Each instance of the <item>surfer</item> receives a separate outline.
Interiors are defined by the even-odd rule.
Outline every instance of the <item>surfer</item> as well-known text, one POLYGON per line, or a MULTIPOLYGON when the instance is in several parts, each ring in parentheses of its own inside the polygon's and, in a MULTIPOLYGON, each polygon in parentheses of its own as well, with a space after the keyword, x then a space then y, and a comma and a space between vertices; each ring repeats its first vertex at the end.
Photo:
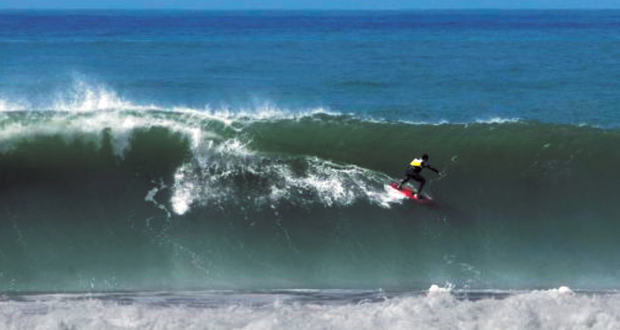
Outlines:
POLYGON ((422 190, 427 180, 420 174, 423 168, 427 168, 435 172, 440 175, 439 171, 428 163, 429 155, 425 154, 420 158, 416 158, 412 160, 405 172, 406 176, 401 181, 397 188, 397 189, 401 189, 403 184, 412 179, 420 183, 419 187, 416 194, 418 199, 423 199, 422 190))

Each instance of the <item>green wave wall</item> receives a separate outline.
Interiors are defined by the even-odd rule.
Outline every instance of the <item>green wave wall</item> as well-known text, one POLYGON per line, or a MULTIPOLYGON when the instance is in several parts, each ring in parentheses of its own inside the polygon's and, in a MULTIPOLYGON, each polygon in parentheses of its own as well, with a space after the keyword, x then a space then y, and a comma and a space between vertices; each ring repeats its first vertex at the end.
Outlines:
MULTIPOLYGON (((617 191, 620 131, 539 123, 410 124, 363 120, 349 117, 320 114, 289 119, 256 120, 238 119, 229 124, 212 118, 190 118, 174 113, 139 114, 149 123, 122 130, 120 125, 137 114, 119 114, 120 121, 102 122, 97 129, 50 130, 55 115, 37 116, 16 114, 4 121, 5 134, 0 155, 0 291, 90 291, 189 288, 212 289, 241 288, 426 288, 431 283, 452 283, 458 286, 481 288, 527 288, 563 285, 587 289, 617 287, 619 235, 617 223, 620 209, 617 191), (439 210, 408 202, 385 202, 384 184, 401 177, 410 159, 428 152, 432 164, 444 173, 422 172, 429 181, 427 191, 439 202, 439 210), (26 134, 8 130, 17 121, 30 128, 26 134)), ((76 120, 76 115, 61 115, 65 125, 76 120)))

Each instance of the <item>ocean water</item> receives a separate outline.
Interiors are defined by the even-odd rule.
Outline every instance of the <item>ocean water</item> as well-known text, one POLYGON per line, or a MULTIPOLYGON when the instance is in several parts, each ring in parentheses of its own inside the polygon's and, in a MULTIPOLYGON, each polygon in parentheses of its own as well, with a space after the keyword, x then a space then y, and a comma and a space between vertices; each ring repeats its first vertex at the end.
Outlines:
POLYGON ((0 11, 0 329, 615 329, 620 327, 620 226, 620 199, 616 187, 620 157, 620 11, 223 11, 0 11), (440 206, 435 209, 394 197, 384 186, 402 177, 409 160, 424 153, 443 175, 425 171, 428 192, 440 206))

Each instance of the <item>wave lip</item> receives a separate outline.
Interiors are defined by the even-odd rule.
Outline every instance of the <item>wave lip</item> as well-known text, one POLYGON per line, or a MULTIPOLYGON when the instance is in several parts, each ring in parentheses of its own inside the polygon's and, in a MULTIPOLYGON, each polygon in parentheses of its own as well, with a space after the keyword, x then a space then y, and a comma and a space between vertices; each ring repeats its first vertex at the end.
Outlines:
POLYGON ((97 86, 92 86, 83 82, 78 82, 69 95, 58 95, 50 108, 56 111, 79 112, 109 110, 159 110, 155 105, 138 105, 123 99, 114 92, 101 85, 97 86))
MULTIPOLYGON (((526 118, 494 116, 487 118, 477 118, 473 117, 469 120, 443 118, 434 120, 425 120, 417 121, 405 118, 396 118, 386 117, 370 112, 365 113, 341 112, 322 106, 296 109, 279 107, 276 103, 268 101, 259 102, 255 101, 249 102, 249 106, 233 107, 223 104, 217 107, 207 104, 203 107, 190 107, 179 105, 164 105, 151 102, 142 102, 121 96, 118 92, 103 83, 96 82, 78 75, 73 78, 71 85, 54 93, 26 98, 22 96, 12 97, 0 94, 0 112, 31 111, 68 112, 72 113, 110 111, 159 111, 193 116, 207 120, 218 120, 230 126, 250 124, 256 122, 283 121, 288 120, 307 120, 374 123, 383 124, 405 124, 417 126, 430 126, 485 124, 511 124, 532 122, 526 118)), ((580 127, 601 127, 601 125, 581 121, 572 125, 580 127)))

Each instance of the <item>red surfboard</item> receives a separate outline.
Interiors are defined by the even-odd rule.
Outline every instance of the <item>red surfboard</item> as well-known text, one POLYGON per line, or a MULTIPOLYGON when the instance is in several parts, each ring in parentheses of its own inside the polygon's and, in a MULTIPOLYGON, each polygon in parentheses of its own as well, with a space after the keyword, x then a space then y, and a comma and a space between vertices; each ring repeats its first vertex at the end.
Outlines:
POLYGON ((396 188, 398 187, 398 183, 394 182, 390 184, 390 187, 397 191, 401 193, 410 199, 413 200, 418 203, 436 207, 438 207, 438 204, 429 196, 425 194, 423 194, 423 198, 421 199, 416 195, 417 191, 413 188, 408 187, 404 186, 400 189, 396 188))

